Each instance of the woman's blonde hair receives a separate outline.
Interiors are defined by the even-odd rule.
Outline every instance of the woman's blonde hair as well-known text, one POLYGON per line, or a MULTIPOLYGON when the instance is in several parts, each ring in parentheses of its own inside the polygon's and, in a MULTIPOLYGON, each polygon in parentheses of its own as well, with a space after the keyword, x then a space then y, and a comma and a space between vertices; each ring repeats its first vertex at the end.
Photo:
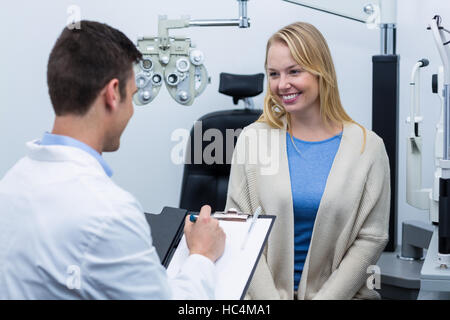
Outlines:
MULTIPOLYGON (((268 40, 266 50, 265 68, 267 74, 267 62, 268 52, 272 44, 276 42, 281 42, 287 45, 295 61, 305 70, 318 77, 319 85, 320 113, 323 121, 328 126, 332 123, 336 124, 353 123, 359 126, 363 131, 364 141, 362 149, 363 151, 366 140, 366 131, 364 127, 354 121, 345 111, 340 100, 336 74, 330 51, 326 41, 322 34, 313 25, 303 22, 296 22, 281 29, 277 32, 268 40)), ((292 137, 292 129, 290 123, 290 116, 272 92, 268 83, 267 92, 264 101, 263 115, 256 121, 261 122, 265 122, 273 128, 283 128, 283 123, 282 118, 286 115, 288 130, 292 137)))

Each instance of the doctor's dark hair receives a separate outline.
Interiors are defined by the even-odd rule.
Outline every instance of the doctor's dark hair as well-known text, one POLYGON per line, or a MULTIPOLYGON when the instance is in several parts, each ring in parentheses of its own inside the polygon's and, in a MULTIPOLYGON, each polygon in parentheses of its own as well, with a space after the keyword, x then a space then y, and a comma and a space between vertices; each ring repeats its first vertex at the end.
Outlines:
POLYGON ((56 114, 60 116, 68 114, 85 115, 100 92, 112 79, 118 79, 120 96, 122 101, 126 98, 126 85, 132 74, 132 65, 143 57, 134 44, 120 31, 102 23, 82 20, 80 24, 80 29, 73 29, 65 28, 57 40, 49 56, 47 72, 47 82, 51 101, 56 114))

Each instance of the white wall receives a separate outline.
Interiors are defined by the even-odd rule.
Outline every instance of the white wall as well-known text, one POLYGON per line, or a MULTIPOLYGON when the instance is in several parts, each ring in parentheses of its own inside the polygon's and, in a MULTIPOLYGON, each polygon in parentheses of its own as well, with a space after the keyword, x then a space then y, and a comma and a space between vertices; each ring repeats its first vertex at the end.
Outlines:
MULTIPOLYGON (((342 100, 347 111, 354 119, 367 127, 371 128, 371 56, 379 53, 379 30, 368 30, 364 24, 329 15, 279 0, 251 0, 248 4, 248 11, 251 21, 251 29, 239 29, 235 27, 193 28, 175 31, 171 33, 189 35, 206 56, 205 64, 213 82, 190 108, 176 104, 164 87, 149 107, 136 107, 135 114, 123 136, 121 150, 104 156, 115 172, 113 178, 117 183, 134 194, 148 212, 159 212, 163 206, 178 206, 183 167, 172 163, 170 157, 171 151, 177 142, 171 141, 171 133, 178 128, 190 129, 194 121, 206 113, 232 107, 232 99, 218 93, 219 72, 242 73, 262 73, 266 41, 271 34, 283 26, 298 20, 310 22, 320 29, 328 41, 336 66, 342 100)), ((104 22, 121 30, 134 41, 140 35, 156 35, 158 15, 165 14, 172 19, 187 15, 194 19, 238 18, 238 3, 234 0, 167 0, 161 1, 147 0, 117 1, 103 0, 89 1, 83 0, 37 1, 15 0, 0 7, 0 136, 0 177, 26 152, 23 142, 41 137, 42 133, 52 127, 53 113, 47 93, 46 78, 46 66, 49 52, 67 20, 67 8, 74 3, 81 8, 82 18, 104 22)), ((397 51, 401 56, 400 79, 400 124, 399 213, 399 240, 401 222, 406 219, 428 220, 426 214, 405 204, 405 165, 404 138, 406 127, 404 123, 409 107, 409 80, 411 69, 416 60, 423 57, 430 58, 430 66, 423 71, 422 108, 425 118, 422 131, 425 141, 425 158, 424 184, 431 185, 432 181, 434 126, 439 117, 438 100, 430 93, 430 79, 440 61, 430 33, 426 28, 428 21, 438 12, 443 18, 444 24, 450 29, 450 2, 441 0, 398 0, 398 42, 397 51)), ((261 106, 263 98, 263 94, 254 99, 257 106, 261 106)))

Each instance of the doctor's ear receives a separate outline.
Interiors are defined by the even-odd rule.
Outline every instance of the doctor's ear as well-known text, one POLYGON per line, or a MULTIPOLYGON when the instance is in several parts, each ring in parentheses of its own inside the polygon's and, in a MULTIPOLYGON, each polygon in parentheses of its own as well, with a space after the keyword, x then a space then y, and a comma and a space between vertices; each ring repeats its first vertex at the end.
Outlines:
POLYGON ((119 83, 118 79, 114 78, 108 82, 104 89, 104 93, 105 101, 107 108, 111 111, 115 111, 117 108, 120 101, 119 83))

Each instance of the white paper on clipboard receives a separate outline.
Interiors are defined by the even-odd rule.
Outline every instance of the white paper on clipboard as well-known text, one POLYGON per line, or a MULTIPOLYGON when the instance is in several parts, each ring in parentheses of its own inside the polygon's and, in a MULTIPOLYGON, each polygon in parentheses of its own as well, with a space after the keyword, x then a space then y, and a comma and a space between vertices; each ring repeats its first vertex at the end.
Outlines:
MULTIPOLYGON (((251 218, 245 222, 220 220, 219 224, 223 229, 226 235, 226 240, 225 249, 223 254, 216 263, 217 281, 215 292, 215 298, 221 300, 236 300, 243 299, 270 232, 276 216, 260 216, 250 232, 248 240, 243 249, 241 247, 251 223, 251 218)), ((173 278, 177 275, 188 256, 189 252, 184 234, 171 260, 167 269, 168 278, 173 278)))

